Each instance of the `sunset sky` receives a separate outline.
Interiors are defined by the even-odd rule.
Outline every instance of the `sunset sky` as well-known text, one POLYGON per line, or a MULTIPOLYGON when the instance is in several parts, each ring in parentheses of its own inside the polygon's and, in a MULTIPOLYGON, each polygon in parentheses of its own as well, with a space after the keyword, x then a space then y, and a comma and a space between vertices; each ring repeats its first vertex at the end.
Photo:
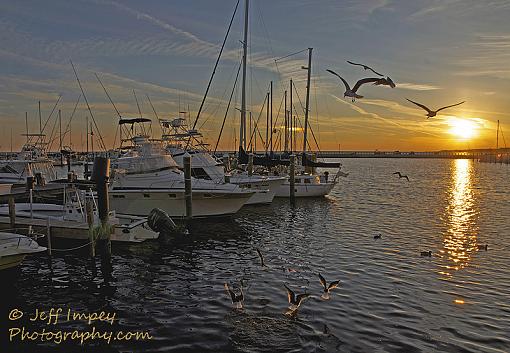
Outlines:
MULTIPOLYGON (((306 52, 275 63, 276 59, 313 46, 311 105, 311 124, 323 150, 413 150, 434 150, 456 148, 494 148, 496 143, 496 122, 498 118, 510 146, 510 100, 507 95, 510 87, 510 1, 479 1, 457 0, 425 1, 251 0, 248 75, 248 108, 257 118, 270 81, 274 81, 274 120, 290 77, 295 80, 304 105, 306 52), (333 68, 352 85, 359 79, 370 75, 362 69, 346 64, 346 59, 364 63, 391 77, 397 84, 396 88, 366 85, 358 92, 366 97, 353 103, 343 96, 344 89, 339 80, 324 70, 333 68), (424 111, 408 102, 405 97, 420 102, 434 109, 466 100, 464 104, 442 112, 436 117, 427 120, 424 111)), ((195 117, 235 6, 236 0, 110 1, 92 0, 70 1, 0 1, 0 117, 3 127, 0 133, 0 150, 10 150, 11 128, 15 151, 21 147, 27 110, 31 132, 38 131, 37 102, 41 100, 43 120, 48 116, 58 96, 62 94, 63 125, 67 123, 80 93, 69 60, 73 60, 107 146, 112 148, 118 117, 93 73, 99 74, 123 117, 139 116, 133 93, 135 89, 144 116, 157 120, 146 98, 148 94, 160 118, 171 118, 189 107, 191 118, 195 117)), ((244 2, 241 1, 226 47, 198 125, 209 143, 215 144, 233 83, 240 56, 244 2)), ((80 151, 84 145, 86 107, 82 98, 71 125, 73 147, 80 151)), ((228 117, 220 148, 234 149, 234 131, 238 132, 239 112, 233 109, 228 117)), ((233 105, 240 108, 240 90, 233 105)), ((296 97, 298 115, 304 115, 296 97)), ((47 133, 51 132, 53 121, 48 124, 47 133)), ((500 136, 500 147, 507 143, 500 136)), ((161 130, 154 128, 156 138, 161 130)))

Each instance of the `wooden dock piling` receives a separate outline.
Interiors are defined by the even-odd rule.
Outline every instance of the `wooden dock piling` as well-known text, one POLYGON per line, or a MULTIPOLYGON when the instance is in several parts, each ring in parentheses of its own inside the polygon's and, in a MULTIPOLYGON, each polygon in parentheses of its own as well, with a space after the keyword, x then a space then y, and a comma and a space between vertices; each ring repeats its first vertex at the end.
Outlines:
POLYGON ((295 206, 295 156, 293 153, 290 157, 289 170, 289 174, 290 194, 290 201, 291 205, 295 206))
POLYGON ((191 221, 192 217, 192 196, 191 173, 191 156, 187 153, 186 153, 183 158, 184 165, 185 187, 185 193, 186 215, 186 219, 191 221))

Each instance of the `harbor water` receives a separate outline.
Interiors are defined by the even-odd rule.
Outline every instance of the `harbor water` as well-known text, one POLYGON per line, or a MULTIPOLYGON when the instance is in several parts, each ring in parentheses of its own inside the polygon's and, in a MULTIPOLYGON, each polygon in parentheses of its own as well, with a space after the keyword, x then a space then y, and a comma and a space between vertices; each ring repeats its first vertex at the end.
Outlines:
MULTIPOLYGON (((508 187, 510 168, 506 165, 481 163, 471 160, 376 159, 345 159, 343 169, 351 174, 339 183, 327 198, 298 199, 295 207, 291 207, 287 199, 276 199, 271 205, 247 207, 230 219, 194 222, 188 235, 174 236, 163 235, 156 241, 125 245, 114 244, 111 264, 99 260, 92 266, 86 251, 55 252, 50 266, 46 254, 27 257, 18 271, 3 279, 3 335, 2 352, 380 352, 510 352, 510 191, 508 187), (39 321, 6 321, 7 313, 15 307, 28 314, 38 309, 62 308, 80 312, 113 312, 117 315, 113 325, 103 322, 96 325, 98 329, 150 332, 152 339, 141 341, 118 341, 90 340, 82 346, 76 342, 28 341, 9 343, 9 327, 24 324, 31 330, 49 328, 39 321), (311 293, 295 316, 284 315, 288 305, 285 284, 297 293, 311 293), (245 297, 243 310, 234 309, 224 286, 225 281, 238 292, 242 283, 245 297), (329 281, 340 280, 339 288, 332 290, 330 300, 322 300, 318 272, 329 281), (261 250, 267 266, 262 267, 256 251, 261 250), (392 174, 397 171, 409 176, 409 182, 392 174), (419 256, 421 252, 431 250, 432 257, 419 256), (488 244, 487 251, 478 245, 488 244)), ((53 326, 61 330, 87 329, 88 323, 68 321, 53 326)))

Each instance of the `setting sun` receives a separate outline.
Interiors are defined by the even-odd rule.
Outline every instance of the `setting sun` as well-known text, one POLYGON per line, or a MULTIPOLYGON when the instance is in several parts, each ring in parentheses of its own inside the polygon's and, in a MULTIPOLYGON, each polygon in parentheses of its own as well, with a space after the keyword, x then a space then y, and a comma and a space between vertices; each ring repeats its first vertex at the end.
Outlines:
POLYGON ((472 138, 476 133, 477 128, 475 123, 469 120, 464 119, 460 118, 450 118, 448 122, 451 127, 449 132, 459 138, 466 139, 472 138))

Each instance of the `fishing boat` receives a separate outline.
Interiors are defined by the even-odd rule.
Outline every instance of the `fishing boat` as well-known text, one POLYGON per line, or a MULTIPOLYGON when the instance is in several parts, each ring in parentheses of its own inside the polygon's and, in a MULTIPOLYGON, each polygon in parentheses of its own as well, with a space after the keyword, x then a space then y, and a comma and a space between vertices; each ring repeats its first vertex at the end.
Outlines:
POLYGON ((46 247, 39 246, 37 242, 29 237, 15 233, 9 232, 0 232, 0 270, 3 270, 15 267, 21 264, 21 263, 27 255, 45 251, 46 247))
MULTIPOLYGON (((170 217, 184 217, 186 214, 184 173, 179 169, 177 164, 170 154, 164 151, 163 147, 156 142, 138 140, 135 148, 116 160, 116 167, 110 187, 110 204, 112 208, 125 214, 145 216, 154 208, 159 208, 167 212, 170 217)), ((192 191, 192 207, 193 217, 208 217, 233 215, 245 204, 254 193, 253 191, 245 190, 236 185, 222 181, 200 179, 191 177, 192 191)))
POLYGON ((224 162, 216 159, 216 157, 205 148, 205 144, 200 140, 201 134, 196 131, 189 131, 183 118, 176 118, 170 121, 165 120, 161 122, 162 128, 171 127, 172 131, 164 131, 163 138, 167 145, 166 149, 170 152, 178 167, 182 170, 184 166, 184 161, 183 157, 187 152, 191 158, 191 166, 192 176, 199 179, 211 180, 217 182, 227 181, 238 186, 243 189, 255 192, 247 201, 245 205, 268 204, 272 202, 277 190, 285 181, 285 177, 266 176, 241 173, 237 170, 226 173, 224 162), (185 147, 191 139, 190 147, 185 147))
MULTIPOLYGON (((45 233, 50 226, 52 237, 58 238, 89 239, 89 224, 87 220, 86 203, 88 198, 92 204, 92 227, 97 228, 101 223, 98 215, 96 199, 91 191, 84 191, 71 186, 64 190, 64 196, 63 205, 47 203, 15 203, 15 221, 17 226, 30 227, 45 233)), ((110 211, 108 219, 108 223, 114 227, 111 236, 111 241, 128 242, 141 242, 150 239, 155 239, 160 235, 147 227, 147 218, 134 216, 110 211)), ((0 227, 10 227, 9 205, 0 205, 0 227)))

